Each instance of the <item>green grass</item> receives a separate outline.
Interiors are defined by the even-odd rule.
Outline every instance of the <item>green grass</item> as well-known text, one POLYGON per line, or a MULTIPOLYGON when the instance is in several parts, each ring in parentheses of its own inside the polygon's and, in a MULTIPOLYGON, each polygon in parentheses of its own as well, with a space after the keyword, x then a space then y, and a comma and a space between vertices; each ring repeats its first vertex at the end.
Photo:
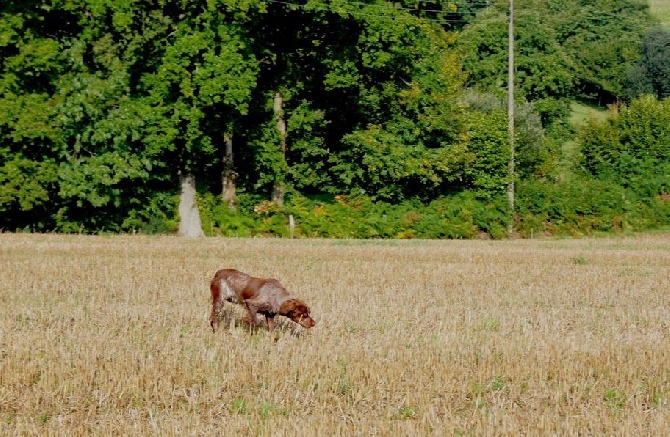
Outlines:
MULTIPOLYGON (((577 102, 572 102, 570 109, 571 113, 569 118, 569 122, 572 127, 577 130, 582 126, 590 119, 604 120, 608 115, 610 111, 595 106, 587 105, 577 102)), ((561 174, 561 179, 568 179, 573 176, 571 166, 576 161, 577 147, 577 143, 573 140, 568 140, 563 143, 562 148, 562 152, 563 160, 561 166, 563 170, 561 174)))
POLYGON ((650 6, 652 14, 656 16, 660 20, 662 25, 667 28, 670 28, 670 0, 650 0, 650 6))
POLYGON ((609 115, 609 111, 595 106, 591 106, 576 102, 571 103, 571 114, 569 120, 570 124, 577 129, 590 119, 594 118, 599 120, 603 120, 609 115))

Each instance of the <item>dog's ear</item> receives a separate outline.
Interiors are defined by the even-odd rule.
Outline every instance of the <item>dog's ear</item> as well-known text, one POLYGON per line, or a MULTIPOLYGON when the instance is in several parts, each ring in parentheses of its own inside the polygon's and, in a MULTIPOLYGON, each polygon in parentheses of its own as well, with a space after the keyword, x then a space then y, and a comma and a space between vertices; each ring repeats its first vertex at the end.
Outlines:
POLYGON ((298 306, 300 302, 296 299, 290 299, 286 301, 281 305, 279 313, 282 315, 288 315, 290 312, 295 310, 298 306))

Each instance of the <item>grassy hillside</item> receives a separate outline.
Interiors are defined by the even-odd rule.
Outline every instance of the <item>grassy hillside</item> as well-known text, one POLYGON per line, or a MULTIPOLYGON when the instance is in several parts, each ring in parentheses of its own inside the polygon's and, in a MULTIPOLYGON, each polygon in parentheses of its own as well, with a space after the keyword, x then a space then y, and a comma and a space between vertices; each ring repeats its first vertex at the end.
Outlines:
POLYGON ((391 241, 114 237, 0 234, 0 283, 0 435, 227 435, 282 436, 429 435, 665 435, 670 427, 670 309, 667 288, 670 265, 670 234, 618 239, 483 241, 391 241), (310 305, 318 326, 308 331, 283 321, 273 336, 262 330, 251 332, 242 324, 242 309, 228 305, 222 329, 214 335, 209 328, 209 281, 216 269, 226 266, 278 279, 310 305))
POLYGON ((586 105, 578 102, 573 102, 571 105, 570 123, 576 128, 582 126, 587 120, 591 119, 604 120, 608 115, 608 110, 599 107, 586 105))
POLYGON ((670 0, 650 0, 650 4, 652 13, 658 17, 666 28, 670 28, 670 0))
MULTIPOLYGON (((578 102, 572 102, 570 109, 571 111, 569 121, 574 128, 578 129, 584 125, 589 119, 603 120, 609 115, 609 110, 590 105, 586 105, 578 102)), ((561 177, 564 179, 572 177, 571 167, 577 161, 577 145, 574 140, 564 141, 562 148, 562 158, 561 169, 562 167, 561 177)))

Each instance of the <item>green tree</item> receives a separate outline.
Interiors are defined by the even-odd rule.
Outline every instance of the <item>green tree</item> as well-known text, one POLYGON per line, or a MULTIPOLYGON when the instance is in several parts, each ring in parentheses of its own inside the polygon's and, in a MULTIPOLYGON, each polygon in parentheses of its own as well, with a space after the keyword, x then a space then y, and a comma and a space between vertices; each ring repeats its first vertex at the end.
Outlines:
MULTIPOLYGON (((638 47, 643 36, 654 22, 649 12, 648 3, 635 0, 614 1, 606 0, 583 1, 579 0, 523 0, 515 3, 515 83, 521 93, 529 102, 570 97, 606 104, 625 96, 626 73, 638 60, 638 47)), ((501 1, 478 15, 473 24, 465 29, 459 43, 464 53, 464 66, 469 75, 469 85, 484 87, 490 90, 501 90, 506 85, 507 43, 507 2, 501 1)))
POLYGON ((253 175, 250 184, 254 189, 273 192, 275 200, 281 200, 283 192, 294 188, 317 192, 332 184, 332 175, 327 171, 329 147, 340 139, 342 133, 332 135, 327 126, 333 126, 330 115, 339 112, 334 109, 333 94, 325 89, 324 82, 329 62, 343 52, 351 51, 355 39, 350 32, 355 24, 348 16, 333 12, 334 6, 318 2, 310 2, 303 5, 270 2, 265 13, 256 15, 250 23, 250 33, 257 35, 253 40, 254 52, 259 62, 260 70, 250 115, 241 139, 248 145, 246 152, 250 155, 243 173, 253 175))
MULTIPOLYGON (((182 202, 194 202, 192 189, 197 174, 205 175, 205 169, 216 165, 224 154, 222 150, 227 138, 231 137, 240 118, 247 113, 252 91, 255 86, 258 67, 243 29, 235 20, 236 13, 244 19, 244 14, 238 11, 250 5, 239 5, 234 2, 217 1, 186 2, 172 2, 165 18, 168 32, 164 35, 166 48, 155 55, 155 68, 142 76, 140 89, 147 93, 150 106, 161 115, 150 139, 150 144, 163 150, 162 159, 175 170, 179 177, 182 188, 182 202), (185 194, 189 189, 190 197, 185 194)), ((181 205, 182 222, 190 220, 182 215, 188 211, 194 214, 194 220, 198 222, 196 207, 181 205)), ((184 232, 196 234, 202 231, 195 230, 184 232)))
POLYGON ((327 59, 327 73, 324 80, 326 92, 339 97, 338 101, 347 104, 348 111, 343 111, 337 106, 327 111, 334 126, 351 126, 353 129, 342 131, 342 145, 336 147, 330 158, 340 190, 366 192, 380 199, 396 200, 415 195, 428 196, 451 185, 458 179, 465 157, 457 142, 464 126, 456 97, 461 85, 460 63, 453 47, 454 37, 428 22, 420 20, 403 11, 397 12, 391 9, 385 14, 380 14, 377 9, 362 9, 354 50, 344 51, 327 59))
POLYGON ((628 93, 633 96, 639 96, 645 94, 654 94, 659 98, 670 97, 670 32, 661 28, 657 28, 650 31, 645 37, 641 45, 641 56, 637 64, 630 71, 628 78, 628 93))
POLYGON ((294 187, 312 192, 340 193, 355 190, 365 190, 389 199, 421 192, 423 188, 434 189, 445 179, 441 173, 451 174, 451 161, 458 161, 458 153, 449 154, 441 148, 451 149, 462 129, 455 95, 460 87, 460 64, 453 48, 454 37, 432 23, 417 18, 407 11, 380 4, 310 2, 303 6, 269 4, 268 12, 255 23, 257 37, 254 41, 261 67, 251 121, 262 129, 249 128, 245 139, 255 155, 247 162, 254 162, 257 186, 268 187, 279 178, 294 187), (282 138, 278 130, 271 100, 278 90, 282 96, 287 125, 286 154, 281 153, 282 138), (387 169, 394 176, 386 178, 374 173, 377 159, 385 161, 403 160, 404 153, 415 157, 410 168, 404 161, 392 165, 404 167, 403 171, 387 169), (381 184, 386 188, 378 193, 377 187, 381 184))
MULTIPOLYGON (((535 107, 536 103, 523 102, 515 105, 515 171, 520 178, 541 177, 551 172, 558 153, 545 133, 539 114, 535 107)), ((488 113, 488 128, 494 131, 502 129, 507 133, 507 114, 503 126, 500 125, 500 114, 507 113, 507 100, 491 93, 480 93, 473 90, 467 90, 463 96, 463 101, 467 106, 467 111, 470 120, 474 120, 488 113)), ((508 157, 509 150, 508 138, 501 138, 498 133, 490 135, 501 141, 499 152, 508 157)), ((469 125, 471 130, 477 132, 481 130, 477 125, 471 121, 469 125)))
MULTIPOLYGON (((542 7, 535 8, 532 2, 521 3, 519 10, 515 11, 515 86, 521 97, 531 102, 549 98, 557 98, 570 95, 573 85, 570 59, 557 40, 556 32, 542 7)), ((502 8, 491 8, 479 16, 477 21, 465 29, 458 43, 463 53, 464 67, 468 74, 468 86, 493 91, 506 89, 507 80, 508 47, 507 40, 508 28, 507 17, 502 8)))
POLYGON ((118 2, 103 0, 93 0, 80 4, 65 2, 59 5, 62 13, 67 13, 76 18, 76 33, 62 40, 64 61, 55 92, 58 101, 57 112, 52 122, 58 127, 62 142, 59 154, 59 195, 62 201, 55 217, 60 230, 78 231, 106 229, 116 231, 137 226, 145 211, 151 208, 156 189, 165 183, 166 175, 159 170, 166 167, 160 158, 160 150, 146 140, 145 133, 155 116, 151 107, 137 95, 138 75, 145 67, 145 57, 150 49, 152 38, 166 31, 165 21, 145 2, 118 2))
POLYGON ((618 1, 604 0, 570 0, 565 2, 552 1, 547 3, 550 20, 556 30, 558 42, 570 56, 579 97, 604 105, 626 96, 625 86, 629 69, 636 63, 639 57, 638 47, 643 37, 655 22, 649 11, 649 2, 637 0, 622 0, 618 1))
POLYGON ((10 2, 0 6, 0 227, 12 229, 27 227, 43 230, 54 228, 49 212, 58 204, 57 169, 58 152, 61 145, 59 130, 52 123, 58 101, 53 95, 63 60, 59 38, 69 35, 70 29, 55 27, 52 20, 60 19, 62 23, 68 23, 70 17, 40 7, 39 2, 10 2))
POLYGON ((502 110, 486 111, 473 111, 468 114, 468 132, 465 138, 468 146, 468 160, 465 167, 464 178, 467 187, 480 197, 490 199, 505 192, 509 180, 508 165, 510 149, 508 144, 507 121, 507 112, 502 110))

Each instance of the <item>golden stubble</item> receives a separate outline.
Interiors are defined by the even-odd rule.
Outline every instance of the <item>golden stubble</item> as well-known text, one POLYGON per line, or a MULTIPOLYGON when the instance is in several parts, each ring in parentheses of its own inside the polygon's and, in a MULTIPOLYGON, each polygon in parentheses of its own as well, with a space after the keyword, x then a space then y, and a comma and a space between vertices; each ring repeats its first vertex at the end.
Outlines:
POLYGON ((0 434, 7 435, 436 435, 660 435, 670 428, 670 236, 666 234, 610 239, 487 241, 380 241, 248 239, 0 234, 1 252, 0 284, 0 434), (254 275, 278 278, 293 294, 307 301, 318 324, 308 331, 281 317, 274 336, 261 329, 252 332, 244 325, 241 307, 227 305, 220 331, 213 335, 208 323, 210 304, 208 284, 216 269, 233 267, 254 275))

